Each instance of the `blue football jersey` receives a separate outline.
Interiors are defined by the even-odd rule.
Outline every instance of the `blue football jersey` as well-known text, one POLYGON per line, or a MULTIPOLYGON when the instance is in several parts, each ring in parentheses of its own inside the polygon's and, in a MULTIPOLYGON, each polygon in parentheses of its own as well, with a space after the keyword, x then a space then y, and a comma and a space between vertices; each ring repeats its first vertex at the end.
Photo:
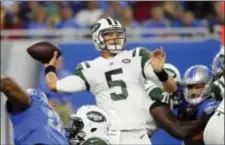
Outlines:
POLYGON ((47 98, 45 94, 39 90, 35 89, 28 89, 28 95, 29 95, 31 99, 31 103, 29 107, 25 111, 15 114, 9 112, 9 116, 11 120, 13 126, 14 132, 14 138, 15 144, 28 145, 36 144, 55 145, 67 145, 68 143, 62 123, 62 122, 59 116, 52 108, 49 104, 47 98))
POLYGON ((180 106, 178 110, 178 116, 183 120, 193 120, 200 119, 205 116, 208 115, 212 114, 215 111, 219 104, 214 98, 210 97, 207 98, 200 103, 194 106, 190 105, 187 101, 184 101, 180 106))
POLYGON ((218 107, 219 103, 217 102, 216 101, 214 98, 210 97, 206 99, 198 105, 197 106, 197 111, 196 118, 199 119, 203 117, 204 116, 212 114, 216 109, 218 107))

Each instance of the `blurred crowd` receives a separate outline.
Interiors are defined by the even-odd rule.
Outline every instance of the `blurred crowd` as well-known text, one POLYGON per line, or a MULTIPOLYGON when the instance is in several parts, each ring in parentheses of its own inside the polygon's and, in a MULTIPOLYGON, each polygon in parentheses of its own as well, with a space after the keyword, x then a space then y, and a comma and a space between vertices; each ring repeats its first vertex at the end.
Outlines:
POLYGON ((19 1, 1 1, 0 8, 1 6, 1 12, 0 29, 52 29, 75 28, 90 28, 99 18, 111 16, 117 19, 127 28, 154 28, 177 27, 196 27, 211 26, 219 24, 224 21, 224 17, 221 16, 220 8, 221 6, 220 2, 206 1, 139 1, 89 1, 25 1, 27 2, 19 1))

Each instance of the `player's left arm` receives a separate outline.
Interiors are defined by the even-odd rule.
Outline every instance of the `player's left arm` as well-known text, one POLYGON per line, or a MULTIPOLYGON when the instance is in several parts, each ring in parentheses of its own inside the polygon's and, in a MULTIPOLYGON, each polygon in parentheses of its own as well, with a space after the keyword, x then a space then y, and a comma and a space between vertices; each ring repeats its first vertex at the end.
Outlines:
POLYGON ((31 100, 27 93, 15 82, 12 78, 4 76, 1 76, 1 82, 0 91, 4 93, 8 100, 8 105, 10 105, 9 111, 17 113, 22 111, 29 107, 31 103, 31 100))
POLYGON ((166 57, 166 56, 165 52, 161 49, 157 49, 150 53, 150 51, 146 49, 141 49, 140 52, 140 56, 142 56, 142 69, 144 77, 151 80, 159 86, 162 86, 165 91, 172 93, 176 91, 177 89, 177 85, 173 77, 169 76, 165 70, 163 68, 166 57))

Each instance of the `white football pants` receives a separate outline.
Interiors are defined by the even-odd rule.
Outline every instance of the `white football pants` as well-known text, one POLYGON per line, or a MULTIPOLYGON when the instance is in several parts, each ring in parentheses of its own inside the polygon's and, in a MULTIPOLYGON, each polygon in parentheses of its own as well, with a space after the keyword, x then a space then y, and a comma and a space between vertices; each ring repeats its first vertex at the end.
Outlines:
POLYGON ((146 130, 145 129, 142 129, 138 130, 111 130, 109 131, 109 135, 110 139, 113 144, 126 145, 151 145, 151 142, 149 138, 146 130))
POLYGON ((224 145, 224 113, 219 111, 216 111, 213 116, 212 116, 207 124, 205 129, 204 131, 204 135, 203 137, 205 145, 224 145))

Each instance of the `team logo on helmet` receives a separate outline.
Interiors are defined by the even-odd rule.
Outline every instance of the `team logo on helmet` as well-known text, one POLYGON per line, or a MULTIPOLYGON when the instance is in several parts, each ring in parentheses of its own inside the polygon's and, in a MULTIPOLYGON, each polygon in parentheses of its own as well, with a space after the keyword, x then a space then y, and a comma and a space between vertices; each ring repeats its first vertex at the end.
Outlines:
POLYGON ((94 122, 105 122, 106 120, 105 116, 103 115, 99 112, 93 111, 91 111, 86 114, 88 119, 89 119, 94 122))
POLYGON ((96 23, 93 27, 92 29, 92 33, 96 32, 100 27, 101 24, 100 23, 96 23))

